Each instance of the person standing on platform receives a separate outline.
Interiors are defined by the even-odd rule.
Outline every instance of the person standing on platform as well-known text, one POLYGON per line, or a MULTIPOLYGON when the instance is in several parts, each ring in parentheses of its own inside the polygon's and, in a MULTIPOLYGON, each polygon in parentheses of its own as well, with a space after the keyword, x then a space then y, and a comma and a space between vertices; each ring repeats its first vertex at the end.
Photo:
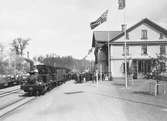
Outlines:
POLYGON ((95 74, 97 87, 98 87, 99 76, 98 69, 96 69, 95 74))

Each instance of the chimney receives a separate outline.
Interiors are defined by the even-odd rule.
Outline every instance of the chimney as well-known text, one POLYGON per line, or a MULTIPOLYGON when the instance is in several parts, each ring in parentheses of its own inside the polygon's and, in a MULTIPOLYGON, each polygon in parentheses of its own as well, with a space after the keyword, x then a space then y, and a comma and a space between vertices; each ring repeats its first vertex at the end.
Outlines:
POLYGON ((122 32, 125 32, 126 26, 126 24, 122 24, 121 26, 122 28, 122 32))

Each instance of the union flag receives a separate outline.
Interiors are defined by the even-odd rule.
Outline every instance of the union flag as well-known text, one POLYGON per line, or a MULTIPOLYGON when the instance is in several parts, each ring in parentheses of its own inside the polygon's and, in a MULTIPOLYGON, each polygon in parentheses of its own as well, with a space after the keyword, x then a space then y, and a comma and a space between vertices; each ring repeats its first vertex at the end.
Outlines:
POLYGON ((108 20, 107 19, 108 10, 106 10, 97 20, 90 23, 90 24, 91 29, 93 29, 97 27, 99 25, 108 20))

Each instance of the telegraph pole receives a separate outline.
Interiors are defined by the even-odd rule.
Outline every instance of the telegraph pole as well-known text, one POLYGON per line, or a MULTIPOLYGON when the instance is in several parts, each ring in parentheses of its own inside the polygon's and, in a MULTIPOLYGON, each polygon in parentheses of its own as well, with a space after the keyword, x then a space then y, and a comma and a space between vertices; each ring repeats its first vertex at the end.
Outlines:
POLYGON ((111 77, 110 72, 110 52, 109 41, 110 37, 109 32, 108 30, 108 80, 110 80, 110 75, 111 77))
POLYGON ((127 47, 126 38, 127 40, 126 35, 126 25, 127 27, 126 23, 124 26, 125 26, 124 30, 125 38, 124 48, 125 58, 125 87, 127 88, 128 87, 128 83, 127 70, 127 47))
POLYGON ((126 44, 127 39, 126 35, 127 33, 126 28, 127 30, 126 17, 126 8, 124 11, 124 30, 123 28, 125 37, 124 40, 124 46, 125 60, 125 88, 129 87, 128 86, 128 82, 127 71, 127 42, 126 44))

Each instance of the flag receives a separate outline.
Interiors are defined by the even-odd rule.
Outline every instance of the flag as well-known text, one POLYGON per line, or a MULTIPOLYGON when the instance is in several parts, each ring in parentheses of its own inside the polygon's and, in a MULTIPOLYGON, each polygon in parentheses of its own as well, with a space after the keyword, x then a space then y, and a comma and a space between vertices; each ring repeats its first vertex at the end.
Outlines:
POLYGON ((118 9, 121 10, 125 8, 125 0, 118 0, 118 9))
POLYGON ((93 33, 92 43, 92 47, 95 47, 96 45, 95 34, 93 33))
POLYGON ((97 27, 99 25, 108 20, 107 19, 108 10, 106 10, 97 20, 90 23, 90 24, 91 29, 93 29, 97 27))
POLYGON ((92 48, 88 50, 88 54, 82 59, 85 59, 92 53, 93 49, 94 48, 92 48))
POLYGON ((90 55, 93 49, 92 47, 90 50, 89 48, 88 55, 90 55))

